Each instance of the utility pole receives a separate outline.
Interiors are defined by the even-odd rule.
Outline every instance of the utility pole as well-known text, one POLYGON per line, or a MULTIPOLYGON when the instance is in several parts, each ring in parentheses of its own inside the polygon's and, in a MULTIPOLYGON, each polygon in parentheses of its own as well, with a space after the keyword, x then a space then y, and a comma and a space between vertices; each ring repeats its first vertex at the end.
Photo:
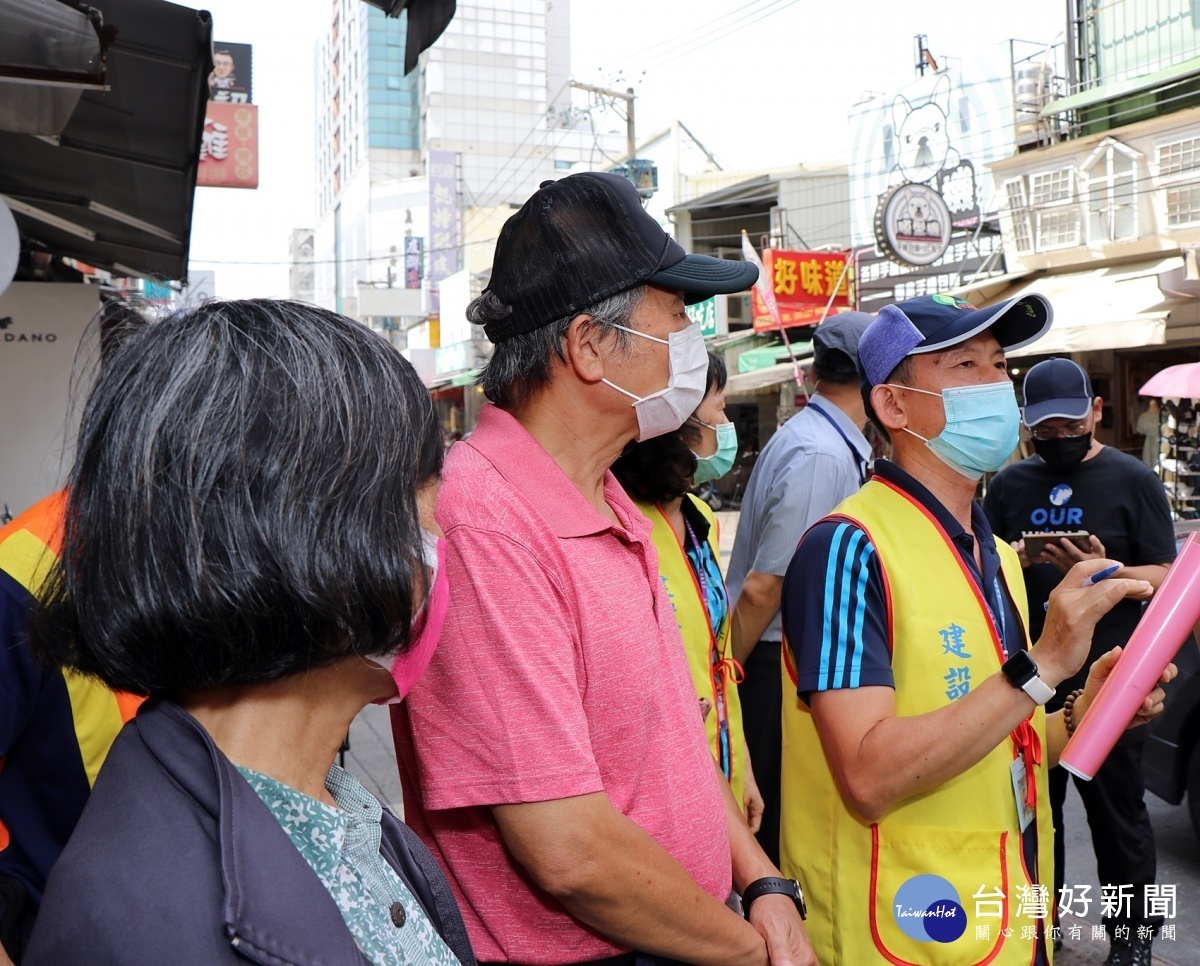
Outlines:
POLYGON ((631 86, 624 92, 603 88, 574 81, 570 81, 570 86, 573 88, 625 101, 626 105, 627 138, 626 157, 622 160, 627 162, 633 160, 636 156, 635 115, 634 103, 636 94, 631 86))

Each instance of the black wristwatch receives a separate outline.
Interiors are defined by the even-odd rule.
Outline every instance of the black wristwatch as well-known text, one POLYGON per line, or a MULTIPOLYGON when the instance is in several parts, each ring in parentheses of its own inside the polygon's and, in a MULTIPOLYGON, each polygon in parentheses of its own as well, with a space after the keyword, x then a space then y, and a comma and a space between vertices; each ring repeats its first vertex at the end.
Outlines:
POLYGON ((1042 706, 1055 695, 1055 689, 1041 679, 1038 667, 1026 651, 1021 650, 1013 654, 1001 667, 1002 672, 1007 680, 1014 688, 1025 691, 1037 705, 1042 706))
POLYGON ((798 880, 772 877, 764 877, 756 880, 746 887, 741 896, 744 914, 748 919, 751 906, 756 899, 769 894, 778 894, 787 896, 793 900, 802 920, 806 919, 807 911, 803 893, 798 880))

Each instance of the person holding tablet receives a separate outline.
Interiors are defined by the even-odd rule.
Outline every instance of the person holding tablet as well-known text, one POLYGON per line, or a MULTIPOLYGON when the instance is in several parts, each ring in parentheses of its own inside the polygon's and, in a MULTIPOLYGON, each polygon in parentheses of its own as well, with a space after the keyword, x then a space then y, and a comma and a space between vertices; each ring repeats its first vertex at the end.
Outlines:
MULTIPOLYGON (((1054 358, 1030 367, 1024 382, 1024 422, 1032 437, 1035 455, 1003 469, 990 484, 982 506, 997 537, 1012 542, 1023 567, 1029 607, 1031 638, 1041 635, 1048 595, 1071 567, 1083 560, 1108 557, 1126 564, 1121 576, 1145 580, 1157 589, 1175 555, 1174 532, 1165 495, 1155 474, 1137 459, 1099 442, 1094 436, 1102 415, 1102 400, 1094 394, 1087 372, 1069 359, 1054 358), (1085 551, 1070 539, 1033 543, 1031 532, 1088 532, 1090 547, 1085 551)), ((1075 781, 1088 816, 1101 886, 1133 885, 1133 902, 1121 905, 1118 916, 1104 915, 1111 942, 1108 966, 1150 965, 1151 936, 1158 922, 1145 916, 1145 887, 1156 880, 1155 838, 1144 800, 1141 760, 1145 729, 1129 730, 1091 782, 1075 781)), ((1055 711, 1085 682, 1090 665, 1102 654, 1128 641, 1142 613, 1141 601, 1128 599, 1117 604, 1096 626, 1090 656, 1081 671, 1060 686, 1046 710, 1055 711)), ((1056 895, 1061 895, 1064 882, 1063 806, 1069 775, 1064 769, 1054 769, 1049 778, 1055 833, 1056 895)))

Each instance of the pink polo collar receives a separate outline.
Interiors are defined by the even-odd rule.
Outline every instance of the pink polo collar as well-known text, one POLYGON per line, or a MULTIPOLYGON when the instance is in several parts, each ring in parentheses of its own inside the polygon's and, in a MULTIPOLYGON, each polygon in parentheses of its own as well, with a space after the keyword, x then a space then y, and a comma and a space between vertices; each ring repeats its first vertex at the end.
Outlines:
POLYGON ((468 445, 489 461, 510 484, 536 507, 559 538, 588 536, 611 530, 628 539, 642 541, 649 539, 650 524, 637 509, 611 472, 605 471, 604 497, 623 525, 621 529, 616 528, 594 508, 541 445, 511 414, 490 403, 483 406, 475 429, 461 445, 468 445))

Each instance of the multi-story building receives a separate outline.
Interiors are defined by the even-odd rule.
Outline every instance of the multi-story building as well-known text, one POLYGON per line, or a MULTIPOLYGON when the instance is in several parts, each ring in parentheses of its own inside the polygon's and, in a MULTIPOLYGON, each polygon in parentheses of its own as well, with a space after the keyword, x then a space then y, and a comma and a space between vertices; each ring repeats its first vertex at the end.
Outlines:
POLYGON ((1061 96, 1037 96, 1025 111, 1033 134, 1015 154, 990 164, 1001 202, 1001 223, 1007 275, 967 293, 974 302, 988 303, 1034 290, 1048 296, 1055 309, 1055 326, 1043 340, 1015 354, 1012 366, 1018 371, 1048 354, 1068 354, 1090 371, 1096 392, 1106 400, 1101 440, 1131 451, 1140 451, 1141 439, 1133 433, 1137 417, 1147 403, 1137 392, 1150 376, 1168 365, 1200 359, 1200 278, 1194 254, 1200 243, 1200 26, 1196 5, 1133 0, 1114 5, 1078 1, 1072 5, 1065 44, 1040 56, 1040 71, 1052 93, 1056 76, 1061 96))
MULTIPOLYGON (((440 281, 467 270, 466 292, 476 294, 484 287, 498 225, 545 180, 623 153, 624 134, 606 132, 614 123, 601 104, 573 99, 569 76, 570 6, 568 0, 491 0, 459 3, 453 22, 411 75, 402 74, 406 25, 357 0, 330 0, 316 48, 318 226, 315 232, 315 300, 390 333, 432 385, 453 382, 479 363, 487 346, 459 322, 440 318, 440 281), (446 344, 442 330, 460 340, 466 335, 468 344, 446 344)), ((463 388, 450 387, 447 410, 462 407, 463 388)), ((463 300, 450 300, 456 313, 463 300)))
MULTIPOLYGON (((677 202, 666 210, 674 224, 675 236, 687 250, 722 257, 742 258, 742 231, 756 248, 846 251, 848 247, 847 212, 849 205, 848 168, 843 162, 733 172, 708 169, 682 177, 677 202)), ((811 356, 810 325, 790 327, 791 351, 780 345, 780 334, 773 329, 757 334, 752 327, 752 300, 748 294, 716 297, 718 318, 726 323, 712 346, 723 355, 731 373, 727 388, 727 411, 748 451, 757 450, 796 409, 797 389, 791 355, 807 360, 811 356)), ((720 486, 728 493, 738 485, 732 474, 720 486)))
POLYGON ((292 230, 289 246, 291 265, 289 272, 289 298, 299 301, 314 302, 315 298, 314 230, 310 228, 300 228, 292 230))

